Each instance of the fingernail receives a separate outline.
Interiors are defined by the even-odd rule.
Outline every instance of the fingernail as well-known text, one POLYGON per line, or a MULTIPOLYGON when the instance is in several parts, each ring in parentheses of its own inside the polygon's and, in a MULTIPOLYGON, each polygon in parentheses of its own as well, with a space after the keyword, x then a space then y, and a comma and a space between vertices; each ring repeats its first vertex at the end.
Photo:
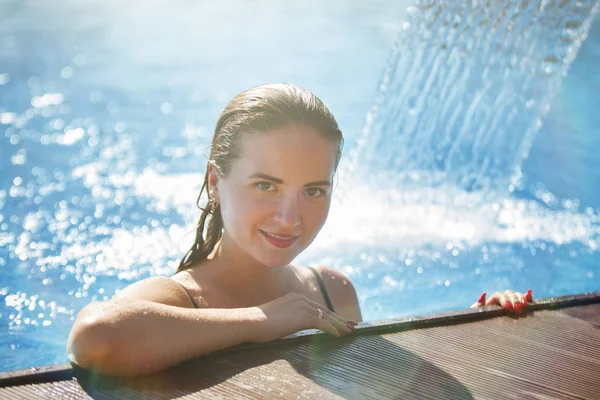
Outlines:
POLYGON ((527 301, 532 302, 533 300, 532 295, 532 291, 530 288, 526 293, 525 298, 526 296, 527 301))
POLYGON ((509 311, 513 311, 513 305, 511 301, 507 300, 505 304, 505 308, 509 311))
POLYGON ((518 314, 522 314, 522 304, 517 302, 516 304, 515 302, 514 308, 516 313, 518 314))
POLYGON ((483 292, 477 302, 477 303, 484 304, 485 304, 486 298, 486 292, 483 292))
POLYGON ((353 332, 356 331, 356 328, 353 326, 349 324, 345 325, 353 332))
POLYGON ((522 303, 523 307, 526 307, 528 303, 526 296, 525 298, 524 296, 521 300, 521 305, 522 303))

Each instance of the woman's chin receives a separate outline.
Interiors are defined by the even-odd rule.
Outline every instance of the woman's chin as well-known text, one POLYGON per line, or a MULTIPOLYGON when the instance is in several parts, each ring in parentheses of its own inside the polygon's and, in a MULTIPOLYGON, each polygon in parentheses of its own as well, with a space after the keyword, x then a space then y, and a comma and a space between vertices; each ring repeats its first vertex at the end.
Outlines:
POLYGON ((276 268, 285 266, 291 263, 298 254, 294 253, 286 256, 282 255, 274 256, 267 256, 256 259, 268 268, 276 268))
POLYGON ((276 268, 280 268, 285 266, 289 264, 295 258, 287 258, 284 260, 280 260, 282 259, 276 260, 266 260, 268 261, 263 264, 268 268, 272 268, 272 269, 276 268))
POLYGON ((260 253, 255 255, 255 259, 262 264, 269 268, 281 267, 287 265, 293 261, 305 248, 301 243, 295 242, 290 248, 282 249, 277 248, 267 243, 266 247, 264 242, 260 249, 260 253))

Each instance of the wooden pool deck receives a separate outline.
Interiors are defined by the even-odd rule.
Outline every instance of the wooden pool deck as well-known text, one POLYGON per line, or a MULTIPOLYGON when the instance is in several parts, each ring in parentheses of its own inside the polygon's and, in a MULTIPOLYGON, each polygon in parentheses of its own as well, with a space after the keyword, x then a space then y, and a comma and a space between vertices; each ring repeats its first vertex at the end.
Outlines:
POLYGON ((375 399, 600 399, 600 292, 540 300, 529 308, 532 312, 521 318, 511 317, 497 307, 488 307, 482 310, 467 310, 362 324, 356 333, 341 339, 334 339, 316 332, 303 332, 292 337, 263 345, 247 345, 201 357, 155 375, 132 379, 119 379, 90 373, 72 366, 68 363, 35 369, 0 373, 0 399, 193 399, 200 398, 321 399, 340 398, 375 399))

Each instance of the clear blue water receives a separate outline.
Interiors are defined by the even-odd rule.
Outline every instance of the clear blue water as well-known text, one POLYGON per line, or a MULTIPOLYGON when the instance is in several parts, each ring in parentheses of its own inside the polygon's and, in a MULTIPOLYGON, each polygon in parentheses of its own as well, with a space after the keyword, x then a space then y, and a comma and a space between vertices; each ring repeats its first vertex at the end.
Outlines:
MULTIPOLYGON (((482 147, 474 156, 496 154, 498 168, 464 162, 466 151, 435 164, 443 138, 423 138, 418 128, 408 145, 390 149, 389 142, 407 137, 412 115, 388 99, 405 99, 425 125, 433 110, 465 100, 478 82, 463 86, 448 77, 449 91, 423 97, 418 74, 401 78, 408 53, 428 48, 424 42, 405 43, 408 21, 416 21, 409 2, 378 2, 350 6, 342 1, 291 1, 277 6, 261 1, 236 1, 237 7, 216 5, 211 2, 148 2, 145 7, 69 1, 51 6, 37 2, 0 0, 0 372, 66 361, 65 343, 76 313, 91 300, 106 299, 133 281, 155 275, 171 275, 190 242, 197 215, 195 200, 203 174, 206 149, 216 117, 229 98, 242 89, 263 82, 288 80, 313 90, 332 108, 348 140, 330 220, 313 246, 298 258, 298 263, 326 262, 347 273, 355 284, 366 321, 468 307, 482 291, 531 288, 538 297, 600 290, 600 131, 600 69, 600 20, 597 16, 566 75, 542 77, 519 70, 523 93, 529 89, 539 105, 534 116, 517 110, 517 122, 497 125, 511 128, 497 141, 482 147), (527 154, 500 151, 500 144, 515 141, 527 154), (456 178, 467 168, 478 179, 467 184, 456 178), (559 83, 560 91, 552 97, 539 91, 559 83), (540 99, 550 99, 550 111, 544 115, 540 99), (539 130, 534 119, 543 113, 539 130), (440 101, 427 104, 422 98, 440 101)), ((424 61, 420 70, 451 74, 453 63, 475 64, 468 52, 456 60, 424 61)), ((495 74, 498 88, 515 81, 495 74)), ((462 138, 450 136, 449 144, 464 143, 462 138)), ((436 54, 435 35, 428 54, 436 54)), ((487 126, 482 116, 474 129, 487 126)), ((512 104, 519 99, 505 98, 501 104, 512 104)), ((509 47, 487 55, 515 51, 509 47)), ((461 41, 447 42, 450 49, 461 41)))

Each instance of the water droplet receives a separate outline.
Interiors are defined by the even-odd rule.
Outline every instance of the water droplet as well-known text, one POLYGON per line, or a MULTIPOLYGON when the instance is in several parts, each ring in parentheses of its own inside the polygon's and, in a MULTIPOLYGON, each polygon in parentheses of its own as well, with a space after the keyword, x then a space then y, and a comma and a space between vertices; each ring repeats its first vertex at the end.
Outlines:
POLYGON ((61 70, 61 77, 64 79, 68 79, 72 77, 73 75, 73 68, 69 66, 65 67, 61 70))
POLYGON ((15 121, 16 117, 16 114, 12 113, 4 112, 5 113, 0 113, 0 124, 7 124, 5 125, 11 124, 15 121))

